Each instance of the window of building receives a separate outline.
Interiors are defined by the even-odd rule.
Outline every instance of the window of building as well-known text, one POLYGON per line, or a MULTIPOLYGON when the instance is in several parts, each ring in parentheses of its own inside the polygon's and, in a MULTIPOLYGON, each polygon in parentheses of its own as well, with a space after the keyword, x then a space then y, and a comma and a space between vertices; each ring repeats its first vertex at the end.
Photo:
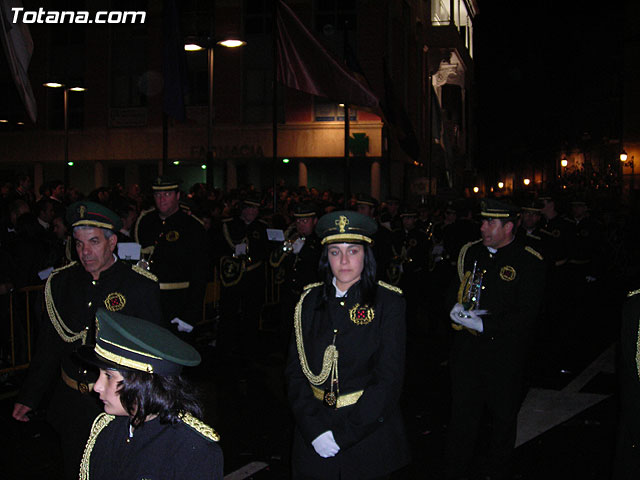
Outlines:
MULTIPOLYGON (((147 49, 149 45, 146 23, 142 24, 118 24, 110 27, 110 40, 111 44, 110 53, 110 107, 115 108, 146 107, 147 103, 147 97, 155 86, 148 83, 151 79, 144 75, 148 70, 147 60, 148 56, 147 49)), ((116 9, 142 11, 147 11, 147 0, 138 0, 134 2, 124 2, 120 0, 113 0, 111 8, 116 9)))
POLYGON ((433 25, 436 26, 449 25, 451 20, 450 5, 450 0, 432 0, 431 5, 431 20, 433 25))
MULTIPOLYGON (((319 122, 340 121, 344 122, 344 107, 330 100, 319 97, 314 97, 314 121, 319 122)), ((357 121, 357 111, 351 107, 349 110, 349 117, 350 121, 357 121)))

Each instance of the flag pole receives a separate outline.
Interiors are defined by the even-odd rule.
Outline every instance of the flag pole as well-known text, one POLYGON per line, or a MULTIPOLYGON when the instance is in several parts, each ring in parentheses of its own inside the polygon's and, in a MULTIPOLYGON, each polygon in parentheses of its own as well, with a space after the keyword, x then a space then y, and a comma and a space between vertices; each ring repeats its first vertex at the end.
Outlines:
POLYGON ((273 206, 273 213, 275 214, 277 210, 276 172, 277 164, 277 102, 278 98, 277 93, 277 69, 278 65, 277 48, 277 36, 278 34, 277 25, 278 5, 279 1, 274 1, 273 4, 272 23, 272 67, 273 71, 272 86, 272 172, 273 206))

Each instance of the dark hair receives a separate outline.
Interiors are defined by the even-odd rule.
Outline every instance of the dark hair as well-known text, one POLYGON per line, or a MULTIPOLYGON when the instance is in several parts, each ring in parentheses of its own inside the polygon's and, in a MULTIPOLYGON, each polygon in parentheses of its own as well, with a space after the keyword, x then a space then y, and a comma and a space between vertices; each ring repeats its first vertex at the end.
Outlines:
MULTIPOLYGON (((363 269, 359 283, 360 287, 360 303, 363 305, 369 305, 371 306, 375 304, 377 288, 376 279, 376 260, 372 249, 369 245, 363 244, 364 256, 363 269)), ((322 298, 326 302, 333 294, 332 285, 333 275, 328 258, 328 247, 331 245, 326 245, 320 258, 319 265, 319 276, 325 283, 322 298)))
POLYGON ((120 401, 125 410, 131 415, 131 424, 135 427, 141 426, 149 415, 157 415, 161 423, 169 423, 174 424, 178 422, 180 414, 189 413, 198 418, 202 418, 203 414, 201 406, 197 398, 195 388, 180 375, 170 376, 162 376, 139 371, 122 371, 123 380, 120 384, 118 390, 120 401))

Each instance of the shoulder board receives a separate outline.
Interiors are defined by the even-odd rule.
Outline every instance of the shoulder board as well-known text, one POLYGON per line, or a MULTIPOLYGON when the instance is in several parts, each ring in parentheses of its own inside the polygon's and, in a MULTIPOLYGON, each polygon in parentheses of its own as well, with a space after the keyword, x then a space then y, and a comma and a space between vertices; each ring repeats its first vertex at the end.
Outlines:
POLYGON ((537 251, 531 247, 530 246, 526 246, 525 249, 525 251, 529 252, 540 260, 544 260, 542 255, 537 251))
POLYGON ((403 292, 400 288, 393 285, 387 283, 383 281, 379 280, 378 285, 392 291, 401 295, 403 294, 403 292))
POLYGON ((54 269, 51 274, 52 275, 66 269, 71 267, 77 264, 78 262, 74 260, 70 263, 64 266, 54 269))
POLYGON ((269 223, 264 220, 259 218, 258 220, 257 218, 258 222, 265 224, 263 225, 269 225, 267 224, 269 223))
POLYGON ((541 228, 539 231, 544 234, 551 236, 553 235, 552 232, 549 231, 545 229, 541 228))
POLYGON ((307 285, 303 287, 303 290, 306 290, 320 286, 324 284, 324 282, 315 282, 317 283, 312 283, 307 285))
POLYGON ((222 219, 222 223, 227 223, 233 221, 234 219, 233 217, 230 217, 222 219))
POLYGON ((133 264, 135 265, 131 265, 132 270, 137 273, 155 282, 158 282, 158 277, 153 274, 147 270, 138 266, 138 265, 133 264))
POLYGON ((538 236, 531 233, 527 233, 526 235, 527 237, 532 238, 536 240, 541 240, 541 237, 538 236))
POLYGON ((635 290, 630 291, 627 293, 627 297, 631 297, 636 295, 640 293, 640 289, 637 289, 635 290))
POLYGON ((189 216, 198 222, 203 226, 204 226, 204 221, 190 211, 186 211, 183 213, 187 213, 188 217, 189 216))
POLYGON ((197 432, 205 438, 212 441, 217 442, 220 440, 220 436, 214 429, 198 419, 187 413, 180 415, 180 419, 187 425, 197 432))
POLYGON ((91 428, 90 435, 87 441, 81 463, 80 470, 79 479, 84 480, 89 479, 89 465, 92 451, 98 436, 103 429, 116 417, 103 412, 96 417, 91 428))

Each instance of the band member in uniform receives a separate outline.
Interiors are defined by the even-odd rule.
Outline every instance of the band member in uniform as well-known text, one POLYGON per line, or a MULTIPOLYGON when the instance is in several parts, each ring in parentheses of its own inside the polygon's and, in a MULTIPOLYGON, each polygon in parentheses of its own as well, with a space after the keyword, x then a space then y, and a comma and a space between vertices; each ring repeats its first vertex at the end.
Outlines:
POLYGON ((241 201, 239 216, 223 220, 222 232, 218 239, 216 250, 222 256, 219 260, 219 270, 222 287, 220 297, 220 319, 217 335, 217 348, 223 355, 234 354, 248 356, 255 351, 260 320, 261 309, 264 303, 265 287, 265 261, 268 257, 266 223, 258 218, 260 201, 257 195, 250 195, 241 201))
POLYGON ((640 470, 640 419, 640 344, 638 332, 640 331, 640 289, 629 292, 627 301, 623 304, 622 315, 622 320, 619 343, 619 353, 617 373, 620 390, 620 414, 618 419, 617 440, 613 473, 613 480, 629 480, 636 479, 640 470))
POLYGON ((386 279, 386 270, 391 258, 391 251, 392 235, 390 230, 379 223, 376 219, 378 204, 376 199, 368 195, 360 194, 357 198, 356 208, 358 213, 365 215, 375 220, 377 224, 377 229, 373 237, 373 250, 377 266, 377 279, 386 279))
POLYGON ((116 233, 121 227, 119 216, 102 205, 82 200, 67 208, 68 223, 73 226, 73 235, 79 260, 52 272, 45 285, 45 300, 48 319, 42 322, 33 359, 26 379, 21 389, 14 407, 13 417, 20 421, 28 421, 31 410, 39 406, 46 393, 56 381, 52 397, 47 409, 47 419, 59 435, 66 478, 77 478, 77 467, 93 420, 101 408, 90 391, 97 375, 73 359, 71 353, 81 344, 93 345, 95 337, 95 312, 100 307, 154 321, 161 317, 159 291, 156 278, 147 271, 118 260, 113 253, 117 243, 116 233))
POLYGON ((280 317, 280 337, 285 354, 288 347, 292 328, 292 320, 295 306, 305 286, 318 280, 318 264, 321 253, 321 246, 315 230, 318 219, 315 205, 308 203, 299 203, 293 209, 294 222, 285 233, 285 240, 281 247, 271 251, 269 262, 275 272, 274 277, 279 289, 280 317))
POLYGON ((399 405, 404 375, 406 330, 405 325, 405 303, 399 288, 375 280, 376 264, 370 245, 377 225, 372 219, 351 211, 337 211, 325 215, 319 220, 316 231, 324 247, 321 260, 321 270, 324 281, 306 287, 296 307, 294 319, 294 332, 285 373, 288 385, 288 396, 296 424, 293 443, 292 470, 294 479, 359 479, 384 478, 409 463, 409 452, 399 405))
POLYGON ((208 263, 205 230, 200 220, 181 207, 180 202, 179 182, 174 179, 166 177, 158 177, 152 187, 156 207, 145 211, 140 214, 135 226, 134 238, 141 246, 151 272, 158 277, 161 295, 165 326, 183 332, 189 332, 202 318, 203 299, 206 287, 208 263))
POLYGON ((448 478, 461 478, 469 475, 485 409, 491 417, 492 428, 486 451, 487 459, 486 474, 493 478, 507 478, 512 453, 515 447, 517 415, 522 401, 526 352, 531 342, 544 290, 545 265, 539 252, 516 239, 515 232, 519 211, 516 205, 487 198, 481 205, 481 240, 465 245, 460 252, 458 266, 460 283, 457 302, 449 314, 455 331, 450 360, 452 397, 451 416, 446 443, 445 458, 446 474, 448 478))
POLYGON ((192 387, 181 375, 182 366, 194 366, 200 363, 200 355, 194 348, 179 339, 166 329, 137 318, 100 309, 97 313, 98 330, 95 347, 85 346, 78 349, 77 356, 86 363, 99 368, 100 374, 93 388, 104 405, 104 412, 98 415, 93 424, 80 467, 80 480, 102 480, 143 478, 223 480, 223 454, 218 444, 219 436, 212 428, 202 422, 202 409, 192 387))
POLYGON ((392 232, 392 256, 387 269, 387 277, 392 284, 397 285, 402 289, 406 297, 407 305, 407 319, 409 330, 414 332, 426 330, 426 323, 423 318, 425 293, 424 292, 426 278, 428 257, 431 249, 427 234, 416 228, 417 212, 415 208, 404 207, 400 214, 402 227, 392 232))

